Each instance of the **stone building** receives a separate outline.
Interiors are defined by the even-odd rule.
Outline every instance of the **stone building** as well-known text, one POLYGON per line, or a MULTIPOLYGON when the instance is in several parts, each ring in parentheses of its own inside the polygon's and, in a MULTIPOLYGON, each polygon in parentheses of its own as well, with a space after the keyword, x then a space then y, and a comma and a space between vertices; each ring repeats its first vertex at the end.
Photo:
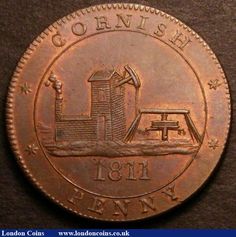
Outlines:
POLYGON ((56 132, 55 137, 56 141, 117 141, 121 140, 125 137, 126 131, 125 106, 125 89, 124 85, 119 86, 119 82, 123 79, 115 70, 108 71, 98 71, 91 76, 88 81, 91 85, 91 108, 90 115, 86 116, 63 116, 63 104, 62 85, 60 84, 55 86, 56 92, 55 112, 56 128, 56 132))

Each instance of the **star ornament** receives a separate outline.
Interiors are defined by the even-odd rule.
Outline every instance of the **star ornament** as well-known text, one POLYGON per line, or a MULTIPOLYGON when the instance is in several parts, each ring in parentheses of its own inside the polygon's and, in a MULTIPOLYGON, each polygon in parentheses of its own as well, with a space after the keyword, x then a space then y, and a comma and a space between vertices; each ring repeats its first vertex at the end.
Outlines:
POLYGON ((29 154, 27 155, 36 155, 39 148, 34 144, 30 145, 28 145, 25 151, 29 154))
POLYGON ((32 92, 32 90, 30 86, 29 86, 27 82, 25 83, 24 84, 20 86, 20 89, 21 93, 27 95, 32 92))
POLYGON ((208 84, 210 88, 210 89, 214 89, 215 90, 219 87, 220 87, 222 83, 220 83, 218 79, 214 79, 216 80, 210 80, 208 84))
POLYGON ((214 150, 219 147, 219 141, 218 140, 214 138, 215 139, 211 139, 208 143, 210 148, 214 150))

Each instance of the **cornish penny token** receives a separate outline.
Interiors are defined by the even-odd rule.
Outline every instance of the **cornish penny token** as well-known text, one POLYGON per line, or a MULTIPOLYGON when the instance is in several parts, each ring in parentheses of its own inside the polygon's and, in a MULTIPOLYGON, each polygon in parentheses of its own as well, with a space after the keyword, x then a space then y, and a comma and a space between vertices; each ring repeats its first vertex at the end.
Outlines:
POLYGON ((230 98, 228 86, 224 73, 214 53, 200 36, 180 21, 169 15, 156 9, 136 4, 104 4, 77 11, 59 20, 47 28, 29 47, 18 64, 9 88, 6 113, 9 138, 19 163, 31 180, 44 193, 55 202, 67 209, 82 216, 107 221, 127 221, 141 219, 160 214, 180 204, 198 190, 210 176, 218 163, 226 143, 230 122, 230 98))

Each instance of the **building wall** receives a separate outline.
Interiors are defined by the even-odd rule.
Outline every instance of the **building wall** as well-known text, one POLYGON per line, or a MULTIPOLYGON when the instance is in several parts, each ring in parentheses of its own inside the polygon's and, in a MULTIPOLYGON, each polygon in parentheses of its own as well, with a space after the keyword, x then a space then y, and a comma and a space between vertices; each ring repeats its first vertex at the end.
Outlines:
MULTIPOLYGON (((91 86, 92 100, 91 112, 91 116, 93 120, 98 121, 100 115, 105 117, 105 140, 112 140, 112 127, 111 108, 110 87, 110 81, 93 81, 91 86), (103 95, 102 97, 101 95, 101 91, 103 95)), ((97 126, 97 130, 99 129, 97 126)), ((96 125, 99 126, 99 124, 96 125)))
POLYGON ((92 120, 93 119, 90 119, 86 120, 76 120, 72 121, 68 120, 63 120, 59 122, 56 123, 56 141, 92 141, 97 139, 96 128, 96 121, 92 120))
POLYGON ((98 121, 102 121, 100 117, 105 118, 104 139, 107 140, 122 140, 124 137, 126 132, 125 109, 125 104, 124 100, 125 98, 124 87, 116 87, 117 80, 119 80, 122 78, 116 72, 110 80, 102 81, 92 81, 91 84, 91 118, 86 119, 82 119, 75 120, 71 118, 67 119, 63 119, 62 113, 63 103, 63 99, 56 99, 55 105, 56 133, 56 141, 94 141, 99 138, 98 134, 103 128, 98 121))
POLYGON ((111 81, 111 101, 112 121, 112 128, 113 140, 122 140, 125 136, 126 132, 126 128, 125 109, 125 87, 123 86, 117 87, 117 80, 123 79, 117 74, 114 74, 114 75, 111 81))

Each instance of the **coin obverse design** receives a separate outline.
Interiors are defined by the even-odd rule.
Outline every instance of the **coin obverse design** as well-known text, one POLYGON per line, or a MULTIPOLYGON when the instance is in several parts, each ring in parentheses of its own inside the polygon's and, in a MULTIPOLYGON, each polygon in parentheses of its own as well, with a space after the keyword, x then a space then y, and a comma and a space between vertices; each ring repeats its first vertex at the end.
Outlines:
POLYGON ((127 221, 141 219, 163 213, 180 204, 198 190, 205 182, 218 164, 226 142, 230 123, 230 96, 227 81, 223 71, 215 55, 201 37, 180 21, 169 15, 156 9, 136 4, 107 4, 95 6, 75 12, 59 20, 46 29, 29 47, 18 64, 9 88, 6 113, 9 138, 18 161, 27 175, 36 186, 52 200, 69 210, 82 216, 107 221, 127 221))

